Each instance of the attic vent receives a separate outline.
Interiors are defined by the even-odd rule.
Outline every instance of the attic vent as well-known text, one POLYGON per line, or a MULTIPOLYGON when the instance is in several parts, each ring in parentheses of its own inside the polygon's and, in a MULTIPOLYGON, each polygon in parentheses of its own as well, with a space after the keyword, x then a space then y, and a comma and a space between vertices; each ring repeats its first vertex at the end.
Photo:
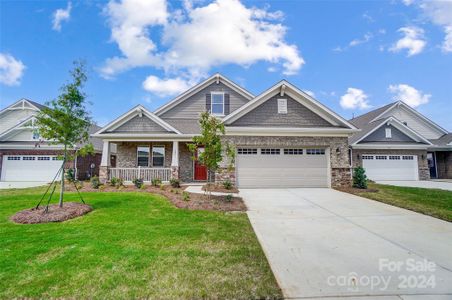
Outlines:
POLYGON ((287 114, 288 110, 287 109, 287 99, 279 99, 277 100, 278 112, 280 114, 287 114))

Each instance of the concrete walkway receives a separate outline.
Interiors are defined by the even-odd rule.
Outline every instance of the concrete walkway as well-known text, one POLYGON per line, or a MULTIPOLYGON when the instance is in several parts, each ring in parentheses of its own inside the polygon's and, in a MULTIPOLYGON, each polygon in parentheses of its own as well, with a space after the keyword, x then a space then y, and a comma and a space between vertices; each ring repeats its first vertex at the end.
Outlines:
POLYGON ((425 188, 439 189, 450 190, 452 191, 452 182, 442 181, 428 180, 430 181, 379 181, 376 183, 382 184, 398 186, 414 187, 425 188))
POLYGON ((48 184, 45 182, 16 182, 4 181, 0 181, 0 189, 16 189, 33 187, 42 186, 48 184))
POLYGON ((241 189, 241 194, 250 210, 248 216, 285 296, 289 298, 321 299, 325 297, 329 299, 379 299, 386 300, 399 299, 452 299, 452 223, 450 223, 402 209, 330 189, 241 189), (412 265, 419 264, 419 271, 411 270, 412 265))

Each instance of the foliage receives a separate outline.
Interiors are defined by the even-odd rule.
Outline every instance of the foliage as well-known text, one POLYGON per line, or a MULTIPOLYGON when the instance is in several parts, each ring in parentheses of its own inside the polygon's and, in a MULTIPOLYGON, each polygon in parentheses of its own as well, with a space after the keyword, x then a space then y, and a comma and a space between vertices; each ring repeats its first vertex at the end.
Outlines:
POLYGON ((232 194, 228 194, 225 196, 225 200, 228 202, 232 202, 233 199, 233 195, 232 194))
POLYGON ((75 177, 75 173, 73 168, 69 168, 66 172, 66 179, 70 182, 74 182, 76 180, 75 177))
POLYGON ((361 189, 367 189, 367 177, 365 173, 365 169, 362 167, 357 167, 354 169, 353 176, 353 187, 361 189))
POLYGON ((110 185, 112 186, 116 186, 118 182, 119 178, 115 177, 112 177, 110 181, 110 185))
POLYGON ((188 192, 184 191, 183 190, 182 195, 184 201, 189 201, 190 199, 190 194, 188 192))
POLYGON ((119 188, 123 187, 124 185, 124 180, 121 178, 117 178, 116 187, 119 188))
MULTIPOLYGON (((36 116, 36 125, 41 137, 53 144, 59 144, 64 145, 64 157, 63 162, 73 159, 68 151, 76 145, 87 143, 89 136, 89 129, 91 125, 91 119, 88 111, 86 108, 86 96, 83 90, 84 85, 87 79, 84 62, 74 62, 74 67, 70 73, 72 78, 71 82, 64 84, 61 88, 61 93, 57 98, 46 103, 48 107, 44 107, 36 116)), ((65 174, 64 169, 61 175, 61 185, 59 205, 63 207, 64 185, 64 178, 65 174)), ((82 154, 89 152, 89 149, 83 149, 82 154)), ((85 147, 92 148, 88 146, 85 147)))
POLYGON ((99 176, 93 176, 90 180, 91 185, 94 189, 98 189, 100 185, 100 181, 98 177, 99 176))
POLYGON ((140 189, 144 186, 144 182, 142 178, 136 178, 132 180, 132 181, 135 186, 135 187, 140 189))
POLYGON ((222 182, 224 188, 228 190, 232 189, 233 185, 231 181, 228 179, 224 181, 223 180, 223 184, 222 182))
POLYGON ((164 184, 160 184, 160 190, 165 190, 165 185, 164 184))
POLYGON ((83 188, 83 182, 82 181, 78 181, 78 179, 75 183, 77 189, 79 189, 79 190, 83 188))
POLYGON ((180 180, 175 178, 171 178, 170 181, 170 185, 174 188, 180 188, 180 180))
POLYGON ((160 178, 152 178, 151 181, 151 185, 155 187, 156 187, 160 186, 162 182, 160 178))

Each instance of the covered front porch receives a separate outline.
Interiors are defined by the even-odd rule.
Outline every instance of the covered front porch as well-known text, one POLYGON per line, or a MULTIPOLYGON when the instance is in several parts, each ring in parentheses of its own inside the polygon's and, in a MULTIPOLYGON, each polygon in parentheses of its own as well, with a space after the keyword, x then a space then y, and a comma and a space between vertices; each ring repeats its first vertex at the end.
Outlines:
POLYGON ((168 182, 173 178, 178 179, 184 182, 203 181, 207 179, 207 176, 203 176, 206 171, 202 172, 203 166, 199 166, 197 162, 193 160, 193 156, 188 147, 189 141, 172 140, 165 140, 146 140, 124 141, 104 140, 102 159, 100 170, 100 180, 103 182, 109 181, 114 177, 123 179, 124 181, 129 182, 139 178, 146 182, 149 182, 157 178, 164 182, 168 182), (117 144, 116 161, 116 166, 112 167, 108 159, 112 143, 117 144))

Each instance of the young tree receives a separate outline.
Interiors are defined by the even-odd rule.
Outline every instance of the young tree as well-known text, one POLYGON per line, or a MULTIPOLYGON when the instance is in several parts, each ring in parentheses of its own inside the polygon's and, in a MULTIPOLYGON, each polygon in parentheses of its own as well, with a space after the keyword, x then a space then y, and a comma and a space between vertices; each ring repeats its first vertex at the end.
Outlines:
MULTIPOLYGON (((91 123, 91 119, 89 113, 86 109, 86 96, 83 91, 83 87, 87 79, 84 63, 76 61, 73 68, 70 72, 73 81, 65 84, 61 87, 61 93, 57 98, 46 103, 49 108, 43 108, 36 117, 36 122, 40 135, 46 140, 53 144, 60 144, 64 145, 63 158, 63 163, 61 175, 61 189, 59 199, 59 206, 63 208, 64 186, 64 180, 65 172, 64 167, 66 162, 74 157, 70 154, 78 144, 86 143, 89 137, 89 128, 91 123)), ((86 149, 92 149, 92 145, 87 144, 86 149)), ((88 151, 82 150, 82 154, 88 151)))
POLYGON ((201 129, 201 135, 193 137, 193 144, 189 144, 188 147, 193 154, 197 152, 198 147, 203 147, 204 151, 200 153, 197 159, 204 165, 205 165, 208 171, 208 182, 210 185, 211 179, 211 174, 214 174, 218 170, 223 159, 222 151, 225 151, 226 156, 228 156, 230 165, 234 163, 235 152, 229 144, 225 144, 225 149, 221 141, 221 136, 225 134, 225 128, 221 120, 212 115, 208 112, 201 113, 199 121, 201 129))
POLYGON ((367 177, 365 173, 365 169, 362 167, 357 167, 354 169, 353 176, 353 187, 361 189, 367 189, 367 177))

